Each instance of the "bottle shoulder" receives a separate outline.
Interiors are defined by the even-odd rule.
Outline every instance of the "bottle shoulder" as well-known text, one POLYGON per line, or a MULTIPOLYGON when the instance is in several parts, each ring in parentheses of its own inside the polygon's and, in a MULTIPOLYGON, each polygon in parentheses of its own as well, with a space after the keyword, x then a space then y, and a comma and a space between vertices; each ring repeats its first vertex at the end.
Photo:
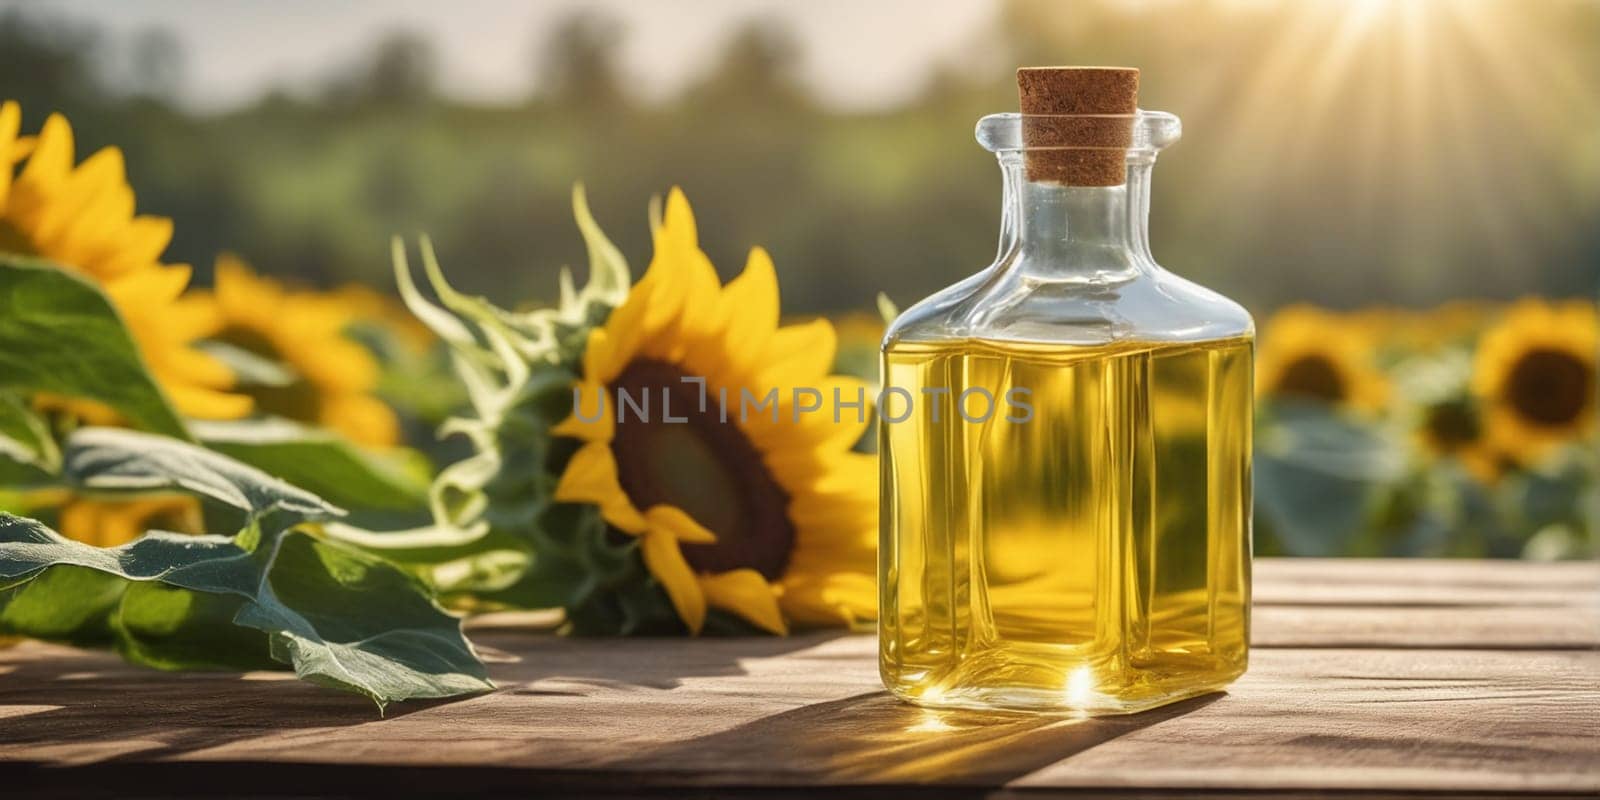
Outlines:
POLYGON ((907 308, 889 327, 882 343, 886 349, 898 343, 926 342, 959 339, 981 339, 1006 342, 1093 346, 1140 341, 1186 343, 1254 336, 1254 321, 1238 302, 1150 263, 1127 274, 1054 280, 998 263, 907 308))

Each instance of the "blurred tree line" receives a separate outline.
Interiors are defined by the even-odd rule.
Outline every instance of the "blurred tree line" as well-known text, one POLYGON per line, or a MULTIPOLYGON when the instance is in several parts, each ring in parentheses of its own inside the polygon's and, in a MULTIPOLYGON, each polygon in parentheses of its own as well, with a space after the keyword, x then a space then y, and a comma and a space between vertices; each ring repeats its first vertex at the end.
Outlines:
POLYGON ((194 264, 205 282, 215 252, 235 249, 264 270, 326 285, 353 280, 388 286, 387 241, 395 233, 429 232, 462 287, 506 302, 550 297, 557 266, 585 263, 568 204, 571 183, 585 181, 596 215, 640 272, 649 253, 645 200, 682 184, 702 217, 704 245, 726 276, 738 271, 749 245, 768 246, 779 266, 787 310, 797 313, 868 309, 880 289, 903 306, 989 262, 998 218, 998 171, 970 136, 979 115, 1016 108, 1011 66, 1038 63, 1113 63, 1144 68, 1143 106, 1178 112, 1188 133, 1157 170, 1152 237, 1162 263, 1265 311, 1287 302, 1428 304, 1459 296, 1504 297, 1527 293, 1594 296, 1600 260, 1600 66, 1600 4, 1575 0, 1487 3, 1486 19, 1516 21, 1500 32, 1443 16, 1423 56, 1409 60, 1390 34, 1308 22, 1301 4, 1154 3, 1095 5, 1014 0, 989 30, 973 31, 971 50, 932 72, 914 103, 873 113, 840 113, 817 103, 797 76, 803 49, 781 25, 758 19, 731 33, 713 67, 666 105, 640 102, 617 60, 627 32, 617 20, 586 11, 545 32, 524 102, 490 106, 451 99, 436 85, 437 57, 425 32, 392 32, 312 92, 273 91, 236 112, 195 116, 174 103, 185 70, 179 41, 162 30, 114 43, 91 24, 14 10, 0 15, 0 97, 20 99, 30 131, 53 109, 70 115, 81 155, 107 143, 124 147, 141 211, 174 216, 178 230, 169 258, 194 264))

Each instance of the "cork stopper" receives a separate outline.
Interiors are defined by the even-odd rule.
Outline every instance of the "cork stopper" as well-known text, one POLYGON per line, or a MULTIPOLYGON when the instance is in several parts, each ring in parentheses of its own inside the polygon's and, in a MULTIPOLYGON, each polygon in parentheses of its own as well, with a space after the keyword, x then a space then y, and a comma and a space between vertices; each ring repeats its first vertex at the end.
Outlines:
POLYGON ((1020 110, 1022 114, 1027 177, 1029 181, 1058 183, 1071 186, 1116 186, 1126 181, 1126 148, 1130 147, 1137 104, 1139 69, 1118 67, 1028 67, 1017 69, 1020 110))

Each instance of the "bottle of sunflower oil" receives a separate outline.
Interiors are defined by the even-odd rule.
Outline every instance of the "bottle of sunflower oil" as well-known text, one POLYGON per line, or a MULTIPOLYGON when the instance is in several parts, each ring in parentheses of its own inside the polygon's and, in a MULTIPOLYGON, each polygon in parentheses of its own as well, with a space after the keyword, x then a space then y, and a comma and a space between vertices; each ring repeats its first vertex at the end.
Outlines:
POLYGON ((1005 178, 1001 252, 992 266, 904 312, 889 328, 882 347, 881 421, 880 664, 884 684, 899 697, 922 705, 1053 710, 1090 714, 1133 712, 1219 689, 1242 674, 1247 663, 1251 531, 1252 319, 1239 305, 1162 269, 1151 257, 1147 234, 1150 173, 1157 151, 1178 140, 1177 117, 1136 109, 1138 70, 1119 68, 1033 68, 1018 70, 1022 114, 989 115, 977 127, 978 141, 998 156, 1005 178))

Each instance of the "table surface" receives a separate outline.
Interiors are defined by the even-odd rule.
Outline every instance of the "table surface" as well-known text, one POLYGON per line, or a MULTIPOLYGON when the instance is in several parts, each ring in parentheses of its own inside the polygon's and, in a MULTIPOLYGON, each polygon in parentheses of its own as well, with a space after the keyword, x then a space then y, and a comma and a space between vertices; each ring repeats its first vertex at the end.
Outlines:
POLYGON ((1039 794, 1298 793, 1600 795, 1600 571, 1596 564, 1261 559, 1257 561, 1251 670, 1227 691, 1132 716, 1085 719, 1003 713, 935 712, 895 702, 882 691, 876 672, 874 637, 833 633, 786 638, 577 640, 513 629, 475 630, 499 691, 458 701, 399 704, 383 719, 366 700, 307 685, 280 674, 162 673, 127 666, 111 655, 29 642, 0 652, 0 787, 61 793, 277 795, 585 791, 631 796, 667 792, 808 796, 824 785, 840 795, 879 797, 917 789, 928 796, 1039 794))

